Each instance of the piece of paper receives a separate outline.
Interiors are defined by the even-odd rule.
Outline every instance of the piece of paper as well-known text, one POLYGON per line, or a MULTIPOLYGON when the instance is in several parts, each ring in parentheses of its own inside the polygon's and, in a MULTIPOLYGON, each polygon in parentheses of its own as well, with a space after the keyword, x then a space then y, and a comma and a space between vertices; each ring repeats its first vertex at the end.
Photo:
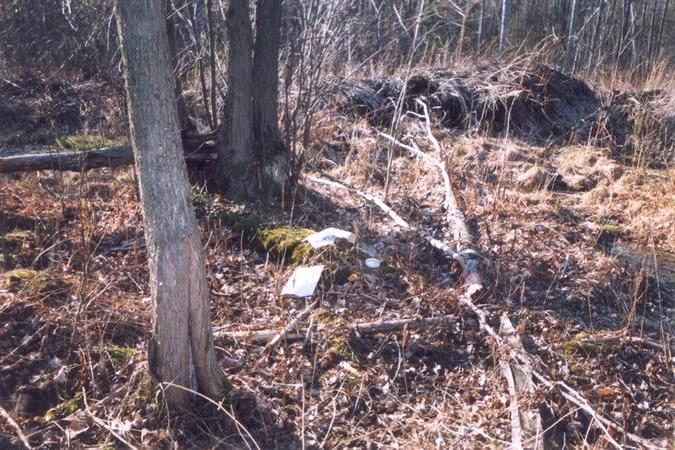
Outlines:
POLYGON ((310 297, 313 295, 325 265, 316 265, 314 266, 303 266, 297 267, 285 285, 282 290, 282 295, 286 295, 298 297, 310 297))
POLYGON ((348 231, 330 227, 318 232, 317 232, 305 238, 306 243, 307 242, 315 249, 334 244, 339 239, 345 240, 353 244, 356 242, 356 238, 354 234, 348 231))

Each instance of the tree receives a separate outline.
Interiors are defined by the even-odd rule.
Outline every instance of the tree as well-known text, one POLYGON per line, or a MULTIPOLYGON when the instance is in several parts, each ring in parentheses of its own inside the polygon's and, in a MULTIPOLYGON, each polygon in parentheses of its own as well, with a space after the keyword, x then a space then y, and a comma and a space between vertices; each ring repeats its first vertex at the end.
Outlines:
MULTIPOLYGON (((214 355, 204 262, 196 217, 189 198, 187 172, 183 156, 170 62, 170 56, 163 0, 118 0, 116 10, 125 71, 129 118, 134 155, 139 177, 140 193, 143 210, 150 271, 150 284, 154 310, 153 319, 153 334, 149 347, 148 363, 152 374, 160 382, 168 382, 197 389, 208 396, 217 397, 223 393, 225 381, 214 355)), ((183 409, 188 403, 188 393, 182 389, 168 387, 164 392, 167 403, 171 409, 183 409)))
POLYGON ((509 15, 510 11, 510 0, 502 0, 502 6, 500 26, 499 43, 499 51, 501 55, 504 52, 506 43, 506 36, 508 28, 509 15))
POLYGON ((568 36, 565 60, 565 68, 570 71, 574 71, 574 62, 576 50, 576 43, 577 37, 576 33, 577 13, 577 0, 572 0, 570 14, 568 36))
POLYGON ((248 0, 231 0, 227 15, 229 49, 228 66, 228 91, 218 144, 218 163, 216 183, 220 191, 231 197, 249 200, 261 199, 266 202, 272 194, 278 194, 283 190, 288 170, 288 150, 281 139, 277 121, 278 63, 282 5, 280 0, 259 0, 257 5, 255 47, 253 40, 248 0))

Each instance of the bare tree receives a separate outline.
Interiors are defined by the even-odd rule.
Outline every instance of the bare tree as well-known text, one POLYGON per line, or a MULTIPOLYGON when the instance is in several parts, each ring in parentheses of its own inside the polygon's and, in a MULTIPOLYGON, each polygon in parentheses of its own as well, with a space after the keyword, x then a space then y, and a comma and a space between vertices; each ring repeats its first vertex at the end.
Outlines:
POLYGON ((278 194, 283 187, 288 172, 289 156, 288 150, 282 139, 278 124, 279 49, 281 29, 282 7, 282 0, 258 0, 256 12, 256 35, 254 53, 253 75, 254 87, 254 132, 256 151, 260 158, 260 162, 264 172, 265 182, 262 187, 265 200, 272 194, 278 194))
MULTIPOLYGON (((143 210, 150 271, 150 286, 154 309, 153 320, 153 336, 149 346, 148 364, 152 374, 159 381, 197 389, 204 394, 213 397, 221 395, 225 386, 225 379, 215 360, 212 338, 207 286, 202 249, 196 217, 189 198, 187 173, 183 156, 171 69, 171 61, 165 19, 166 13, 163 0, 117 0, 118 27, 122 45, 132 143, 139 177, 140 193, 143 210)), ((182 389, 167 387, 164 392, 167 403, 171 409, 183 409, 188 403, 188 393, 182 389)))
POLYGON ((576 49, 577 33, 576 29, 577 17, 577 12, 578 0, 572 0, 570 14, 568 36, 565 60, 565 67, 567 70, 574 71, 574 60, 576 49))
POLYGON ((278 66, 281 14, 281 0, 259 0, 257 9, 255 55, 248 0, 231 0, 227 15, 229 47, 228 70, 228 92, 223 119, 223 126, 218 145, 219 153, 216 180, 220 190, 232 197, 249 200, 268 200, 268 194, 281 192, 286 179, 288 160, 288 151, 281 140, 277 122, 278 66))
POLYGON ((502 0, 502 6, 500 26, 499 43, 499 50, 500 54, 504 52, 505 48, 506 40, 510 10, 510 0, 502 0))

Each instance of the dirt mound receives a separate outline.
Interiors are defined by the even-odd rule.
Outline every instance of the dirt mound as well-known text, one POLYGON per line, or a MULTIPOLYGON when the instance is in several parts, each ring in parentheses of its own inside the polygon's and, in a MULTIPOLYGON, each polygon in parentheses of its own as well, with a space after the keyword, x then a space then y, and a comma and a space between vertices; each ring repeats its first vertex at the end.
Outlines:
MULTIPOLYGON (((596 142, 613 148, 617 155, 633 155, 648 137, 649 154, 642 155, 641 162, 653 165, 668 165, 672 156, 674 121, 665 105, 672 101, 665 92, 656 91, 642 94, 618 93, 605 100, 584 82, 545 65, 539 65, 532 68, 512 67, 502 69, 484 66, 471 71, 440 70, 416 74, 408 80, 401 110, 422 113, 418 99, 429 105, 433 119, 446 127, 466 130, 473 129, 493 135, 505 133, 532 144, 542 145, 596 142)), ((403 80, 377 78, 366 80, 343 80, 338 83, 335 98, 338 111, 344 114, 364 116, 374 125, 390 125, 403 88, 403 80)))
POLYGON ((73 134, 96 131, 110 133, 123 127, 125 122, 124 108, 120 104, 120 96, 108 84, 92 81, 76 83, 55 79, 43 79, 26 75, 13 80, 0 80, 0 146, 32 144, 53 144, 56 137, 73 134))

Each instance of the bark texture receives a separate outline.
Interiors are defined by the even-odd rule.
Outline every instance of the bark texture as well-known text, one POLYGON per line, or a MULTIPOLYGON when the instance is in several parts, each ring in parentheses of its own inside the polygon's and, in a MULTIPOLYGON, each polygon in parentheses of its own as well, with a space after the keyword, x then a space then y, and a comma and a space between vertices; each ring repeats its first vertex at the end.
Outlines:
POLYGON ((256 34, 254 60, 254 108, 255 136, 257 152, 261 159, 263 171, 263 193, 264 197, 279 193, 283 188, 288 170, 288 151, 282 139, 278 124, 278 68, 280 37, 281 33, 282 0, 258 0, 256 12, 256 34))
POLYGON ((219 153, 216 183, 220 191, 232 197, 244 199, 256 199, 259 188, 260 173, 259 166, 256 162, 253 134, 253 42, 248 0, 231 0, 227 15, 229 49, 228 66, 228 92, 223 120, 222 133, 219 142, 219 153))
POLYGON ((219 157, 216 184, 219 190, 230 197, 267 202, 274 195, 280 194, 285 184, 288 171, 289 153, 281 138, 277 120, 278 76, 278 63, 282 4, 281 0, 258 0, 256 14, 256 36, 254 45, 248 0, 231 0, 227 16, 229 48, 228 69, 228 92, 223 119, 222 132, 218 143, 219 157))
MULTIPOLYGON (((117 0, 117 10, 119 33, 122 43, 131 133, 135 159, 139 176, 140 192, 143 209, 150 270, 150 284, 154 310, 153 336, 149 348, 149 368, 159 382, 172 383, 196 389, 208 396, 217 397, 223 393, 225 381, 215 359, 212 341, 208 294, 202 250, 196 218, 189 199, 187 172, 183 158, 164 12, 164 0, 117 0)), ((179 410, 185 408, 189 399, 186 390, 168 387, 165 391, 165 398, 170 408, 179 410)))

